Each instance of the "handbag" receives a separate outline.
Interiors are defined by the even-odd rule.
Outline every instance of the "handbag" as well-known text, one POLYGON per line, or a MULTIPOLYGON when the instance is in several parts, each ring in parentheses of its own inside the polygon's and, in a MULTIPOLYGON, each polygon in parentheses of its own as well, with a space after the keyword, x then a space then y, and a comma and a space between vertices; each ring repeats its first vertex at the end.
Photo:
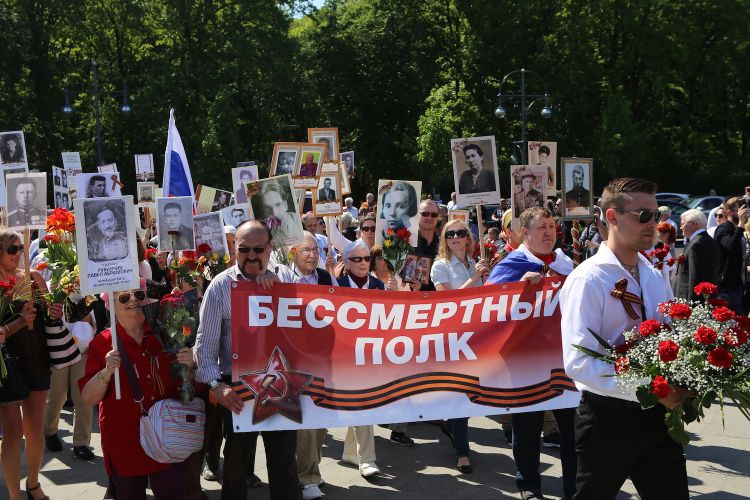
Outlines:
POLYGON ((71 333, 60 320, 44 324, 47 349, 52 367, 59 369, 69 366, 76 363, 81 360, 81 353, 71 333))
POLYGON ((159 463, 177 463, 182 462, 192 454, 202 449, 203 445, 206 418, 203 400, 196 398, 186 404, 179 400, 173 399, 166 399, 158 401, 146 412, 142 404, 144 397, 133 366, 124 347, 120 352, 122 362, 134 396, 134 402, 141 407, 140 430, 140 444, 147 456, 159 463))
POLYGON ((29 391, 22 377, 18 368, 19 358, 9 353, 5 345, 0 345, 0 355, 5 365, 6 373, 5 378, 0 379, 0 403, 5 403, 19 401, 23 400, 29 396, 29 391))

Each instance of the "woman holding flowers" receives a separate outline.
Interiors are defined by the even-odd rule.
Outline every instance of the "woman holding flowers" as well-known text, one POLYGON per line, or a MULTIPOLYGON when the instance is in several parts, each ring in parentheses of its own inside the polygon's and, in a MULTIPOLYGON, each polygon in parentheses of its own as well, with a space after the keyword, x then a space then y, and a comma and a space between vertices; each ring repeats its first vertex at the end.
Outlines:
MULTIPOLYGON (((113 375, 121 366, 121 353, 112 349, 112 329, 108 329, 95 337, 90 345, 85 374, 79 381, 83 399, 88 404, 99 405, 99 424, 106 471, 112 478, 118 499, 143 499, 149 482, 155 498, 201 499, 201 492, 199 482, 200 453, 195 453, 184 462, 171 464, 159 463, 148 457, 140 445, 139 422, 142 408, 134 401, 133 390, 121 369, 121 399, 116 399, 113 375)), ((120 351, 125 351, 134 368, 143 396, 142 406, 146 410, 162 399, 179 397, 179 381, 170 374, 173 359, 192 370, 194 363, 190 348, 181 348, 175 356, 165 351, 160 342, 147 324, 142 308, 145 292, 139 289, 115 293, 114 298, 117 326, 116 331, 120 351)))
POLYGON ((59 303, 43 307, 41 303, 33 300, 32 283, 43 293, 48 292, 45 282, 37 272, 32 272, 28 281, 19 266, 24 255, 24 247, 17 232, 5 229, 0 231, 0 318, 0 336, 5 338, 5 350, 9 356, 18 358, 17 367, 20 371, 20 376, 30 393, 23 401, 0 401, 0 424, 3 434, 0 456, 5 483, 10 499, 16 500, 21 498, 20 485, 20 456, 21 438, 26 437, 25 449, 27 472, 26 490, 30 498, 40 499, 46 498, 39 483, 39 476, 43 455, 44 444, 43 419, 47 395, 50 385, 50 366, 45 337, 45 326, 58 326, 62 313, 62 307, 59 303))

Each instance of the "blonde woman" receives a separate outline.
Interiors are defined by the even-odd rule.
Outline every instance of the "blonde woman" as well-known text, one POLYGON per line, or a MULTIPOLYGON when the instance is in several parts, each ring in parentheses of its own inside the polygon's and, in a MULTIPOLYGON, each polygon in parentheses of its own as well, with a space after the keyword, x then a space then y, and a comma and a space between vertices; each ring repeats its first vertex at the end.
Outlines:
MULTIPOLYGON (((474 240, 468 227, 462 221, 454 220, 447 223, 442 232, 436 259, 431 271, 431 279, 437 291, 461 289, 481 286, 489 271, 488 263, 484 260, 476 262, 471 256, 471 251, 474 247, 474 240)), ((469 458, 468 426, 468 418, 448 419, 442 427, 443 432, 450 438, 457 455, 457 469, 464 474, 469 474, 474 471, 469 458)))

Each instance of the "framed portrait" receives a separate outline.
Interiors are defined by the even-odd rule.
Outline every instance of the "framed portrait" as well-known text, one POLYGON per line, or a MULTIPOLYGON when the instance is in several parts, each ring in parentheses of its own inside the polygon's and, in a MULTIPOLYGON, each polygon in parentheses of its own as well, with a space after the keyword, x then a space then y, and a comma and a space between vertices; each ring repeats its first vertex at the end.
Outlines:
POLYGON ((400 275, 404 283, 425 284, 429 282, 432 260, 430 257, 411 253, 407 255, 405 264, 400 275))
POLYGON ((232 204, 232 192, 220 190, 212 187, 198 185, 195 193, 198 213, 216 212, 232 204))
POLYGON ((330 162, 326 163, 324 162, 321 167, 321 175, 325 174, 326 173, 338 172, 339 170, 339 162, 330 162))
POLYGON ((350 177, 348 170, 343 162, 339 162, 339 174, 341 182, 341 192, 342 196, 349 195, 351 194, 350 177))
POLYGON ((155 177, 153 158, 153 154, 136 154, 134 157, 136 179, 142 182, 153 181, 155 177))
POLYGON ((53 166, 52 170, 54 205, 53 203, 54 208, 62 208, 69 209, 67 199, 69 199, 68 194, 68 172, 60 167, 53 166))
POLYGON ((470 210, 449 210, 448 215, 448 221, 457 220, 465 223, 470 227, 470 210))
POLYGON ((524 210, 534 207, 546 207, 547 167, 540 165, 512 165, 510 170, 511 180, 511 205, 513 217, 512 216, 511 228, 515 230, 519 229, 519 217, 524 210))
POLYGON ((225 224, 230 225, 236 228, 240 224, 245 221, 251 219, 249 212, 248 204, 233 204, 221 210, 222 218, 225 224))
POLYGON ((194 230, 192 221, 193 199, 189 196, 182 197, 156 197, 157 210, 158 244, 159 251, 195 250, 194 230))
POLYGON ((548 176, 547 197, 557 197, 557 142, 528 141, 528 164, 533 165, 542 165, 546 166, 548 170, 547 174, 548 176))
POLYGON ((82 166, 79 152, 62 152, 61 155, 64 169, 70 171, 78 172, 78 173, 82 172, 82 166))
POLYGON ((269 176, 270 177, 294 173, 300 147, 300 143, 282 142, 276 142, 274 146, 269 176))
POLYGON ((23 131, 9 131, 7 132, 0 132, 0 164, 4 169, 8 167, 23 167, 27 172, 28 168, 28 162, 24 135, 23 131))
POLYGON ((354 176, 355 169, 354 156, 354 151, 348 151, 346 152, 340 153, 340 161, 344 163, 346 167, 347 172, 350 178, 354 176))
POLYGON ((317 187, 318 179, 320 176, 325 149, 325 145, 309 144, 301 144, 299 156, 295 168, 294 174, 292 175, 295 188, 313 189, 317 187))
POLYGON ((103 173, 116 172, 114 173, 118 172, 118 171, 116 163, 110 163, 112 164, 108 164, 102 165, 97 167, 98 172, 103 173))
POLYGON ((76 240, 80 273, 81 293, 85 295, 105 292, 109 292, 139 288, 138 258, 136 244, 136 219, 132 196, 116 198, 101 198, 77 199, 73 202, 76 221, 76 240))
POLYGON ((313 211, 316 216, 329 216, 340 215, 342 212, 342 197, 340 187, 340 179, 338 171, 330 173, 323 173, 320 178, 318 186, 313 192, 313 211))
POLYGON ((138 205, 144 207, 150 207, 154 206, 156 197, 155 192, 156 186, 154 182, 137 182, 137 195, 138 205))
POLYGON ((75 176, 77 192, 76 199, 101 198, 118 198, 122 196, 119 175, 117 172, 108 172, 106 173, 82 173, 75 176))
POLYGON ((244 184, 253 181, 258 180, 258 166, 253 162, 239 162, 236 167, 232 169, 232 187, 234 194, 234 203, 239 204, 247 204, 247 199, 243 186, 244 184))
POLYGON ((308 128, 308 143, 319 144, 325 145, 326 147, 323 158, 323 163, 336 163, 339 158, 339 145, 338 128, 308 128))
POLYGON ((451 153, 453 165, 455 191, 457 195, 457 203, 461 206, 468 206, 482 204, 500 204, 500 193, 495 143, 495 136, 485 136, 456 139, 451 139, 451 153))
POLYGON ((5 176, 7 208, 7 228, 12 229, 45 229, 47 216, 46 185, 47 173, 23 173, 10 173, 5 176))
POLYGON ((202 254, 214 252, 220 255, 228 255, 227 243, 224 231, 224 225, 221 212, 211 212, 209 213, 196 215, 193 219, 193 224, 195 239, 196 250, 202 254), (208 251, 201 245, 208 245, 209 249, 208 251))
POLYGON ((563 217, 564 220, 574 220, 583 217, 593 217, 593 159, 587 158, 561 158, 561 182, 563 217))
POLYGON ((271 230, 273 235, 274 245, 298 245, 304 242, 303 230, 296 197, 294 193, 292 178, 287 174, 251 182, 245 185, 250 207, 255 220, 264 220, 271 230))
POLYGON ((418 237, 418 207, 420 202, 421 186, 421 181, 388 180, 380 179, 378 185, 375 243, 382 246, 387 229, 395 231, 404 228, 411 232, 410 245, 416 248, 418 237))

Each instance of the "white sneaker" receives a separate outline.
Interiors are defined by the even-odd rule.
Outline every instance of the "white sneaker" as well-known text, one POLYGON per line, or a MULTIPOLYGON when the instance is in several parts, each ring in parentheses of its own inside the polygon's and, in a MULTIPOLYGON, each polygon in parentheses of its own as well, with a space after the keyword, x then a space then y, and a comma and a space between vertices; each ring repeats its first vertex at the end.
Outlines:
POLYGON ((370 463, 364 462, 359 467, 360 472, 363 477, 370 477, 379 474, 380 470, 375 462, 370 463))
POLYGON ((322 498, 324 495, 320 490, 317 484, 307 484, 302 487, 302 496, 303 500, 312 500, 322 498))
POLYGON ((355 457, 346 456, 342 456, 342 457, 341 461, 344 463, 356 466, 358 467, 359 465, 358 459, 355 457))

